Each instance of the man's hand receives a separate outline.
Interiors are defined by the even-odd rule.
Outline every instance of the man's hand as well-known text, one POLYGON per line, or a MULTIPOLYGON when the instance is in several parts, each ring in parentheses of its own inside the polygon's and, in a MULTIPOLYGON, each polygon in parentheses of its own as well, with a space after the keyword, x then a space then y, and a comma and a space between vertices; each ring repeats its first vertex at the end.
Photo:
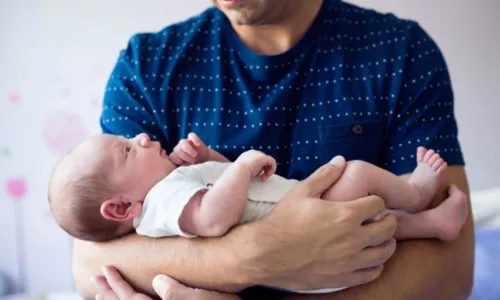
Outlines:
MULTIPOLYGON (((359 285, 374 280, 380 275, 384 264, 394 252, 396 244, 393 237, 396 227, 396 218, 392 215, 386 215, 380 220, 365 225, 366 220, 372 219, 385 211, 384 201, 378 197, 372 196, 349 202, 332 202, 321 200, 320 196, 337 180, 345 166, 345 160, 340 156, 332 161, 338 165, 328 164, 320 168, 309 177, 295 186, 275 207, 270 213, 256 223, 249 237, 243 234, 248 239, 236 242, 245 245, 239 259, 248 270, 255 272, 253 282, 258 285, 282 287, 293 290, 306 290, 343 287, 359 285)), ((246 227, 238 226, 233 231, 242 230, 246 227)))
POLYGON ((169 157, 174 164, 179 165, 188 165, 206 162, 209 157, 209 149, 199 137, 194 133, 190 133, 187 138, 180 140, 178 144, 174 148, 173 152, 171 153, 169 157))
MULTIPOLYGON (((189 288, 169 277, 164 275, 159 275, 154 278, 152 285, 161 300, 238 300, 238 296, 189 288)), ((98 276, 91 278, 99 292, 94 299, 98 300, 153 300, 149 296, 136 292, 121 276, 115 268, 106 265, 103 269, 104 276, 98 276)))
POLYGON ((275 173, 277 167, 275 159, 272 157, 263 153, 263 152, 255 150, 250 150, 245 152, 239 156, 235 163, 245 165, 250 171, 252 178, 256 177, 260 177, 262 181, 266 180, 275 173))

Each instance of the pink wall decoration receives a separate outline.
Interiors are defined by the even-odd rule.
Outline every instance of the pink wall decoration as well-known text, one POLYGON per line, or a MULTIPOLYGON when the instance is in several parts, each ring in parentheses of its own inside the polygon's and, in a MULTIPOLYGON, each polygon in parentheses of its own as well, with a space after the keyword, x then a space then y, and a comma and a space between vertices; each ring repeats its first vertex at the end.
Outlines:
POLYGON ((27 181, 24 177, 18 176, 20 177, 11 177, 7 179, 6 183, 6 187, 8 195, 16 202, 14 209, 15 220, 16 240, 15 239, 18 256, 17 261, 17 267, 19 274, 20 280, 18 288, 21 290, 25 290, 25 281, 27 277, 27 271, 25 261, 26 253, 25 238, 24 231, 25 233, 24 222, 24 216, 20 200, 26 196, 28 187, 27 181))
POLYGON ((80 117, 76 114, 69 112, 60 111, 54 113, 47 118, 43 128, 43 137, 47 146, 50 150, 60 154, 65 153, 75 147, 85 139, 87 135, 87 131, 80 117))
POLYGON ((7 178, 6 185, 7 191, 8 193, 13 199, 18 200, 22 199, 25 195, 27 191, 27 183, 25 179, 21 177, 13 177, 8 179, 7 178))
POLYGON ((19 92, 15 91, 14 91, 9 94, 9 101, 11 104, 15 104, 20 102, 21 100, 21 96, 19 92))

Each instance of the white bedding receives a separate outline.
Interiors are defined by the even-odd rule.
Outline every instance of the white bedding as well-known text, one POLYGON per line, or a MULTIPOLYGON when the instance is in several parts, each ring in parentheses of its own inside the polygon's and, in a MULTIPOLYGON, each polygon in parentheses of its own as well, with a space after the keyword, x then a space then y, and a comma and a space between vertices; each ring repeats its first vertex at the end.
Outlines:
POLYGON ((471 192, 472 212, 474 217, 476 228, 483 228, 500 227, 500 187, 493 187, 485 190, 475 191, 471 192))

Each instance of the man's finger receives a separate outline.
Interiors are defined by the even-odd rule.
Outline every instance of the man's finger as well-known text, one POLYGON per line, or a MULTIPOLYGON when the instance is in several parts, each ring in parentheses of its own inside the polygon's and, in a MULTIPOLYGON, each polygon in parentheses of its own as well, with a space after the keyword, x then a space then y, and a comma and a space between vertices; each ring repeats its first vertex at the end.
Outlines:
POLYGON ((297 196, 312 197, 319 197, 331 186, 340 178, 345 168, 346 164, 345 159, 341 156, 336 156, 331 162, 319 168, 312 174, 298 185, 299 187, 297 196))
POLYGON ((155 291, 162 300, 186 300, 197 299, 193 297, 194 289, 185 286, 180 283, 172 278, 164 275, 157 275, 153 280, 152 284, 155 291))
POLYGON ((96 300, 120 300, 116 294, 111 290, 108 291, 103 293, 98 293, 100 294, 96 295, 96 300))
POLYGON ((381 220, 375 221, 369 224, 361 226, 361 230, 362 238, 366 243, 363 247, 375 246, 385 242, 393 238, 397 225, 397 221, 395 216, 391 214, 386 214, 381 220))
POLYGON ((386 209, 384 200, 377 196, 368 196, 362 198, 351 201, 345 203, 347 207, 351 207, 356 213, 356 215, 360 224, 368 220, 373 219, 381 214, 385 212, 386 209))
POLYGON ((104 276, 96 276, 91 278, 91 281, 95 286, 100 293, 107 292, 105 291, 111 290, 111 288, 107 282, 104 276))
POLYGON ((372 281, 378 278, 383 270, 383 265, 379 265, 374 267, 363 269, 358 270, 348 274, 344 274, 341 276, 341 280, 338 280, 338 286, 354 286, 364 284, 372 281))
POLYGON ((393 254, 395 250, 396 246, 396 242, 392 237, 391 239, 377 246, 373 247, 369 247, 364 249, 357 255, 353 258, 357 261, 353 266, 356 270, 374 267, 384 264, 393 254))
POLYGON ((103 272, 105 277, 109 285, 118 297, 118 299, 124 300, 127 299, 131 299, 135 292, 129 284, 125 281, 123 279, 116 269, 112 268, 113 267, 103 266, 103 272))

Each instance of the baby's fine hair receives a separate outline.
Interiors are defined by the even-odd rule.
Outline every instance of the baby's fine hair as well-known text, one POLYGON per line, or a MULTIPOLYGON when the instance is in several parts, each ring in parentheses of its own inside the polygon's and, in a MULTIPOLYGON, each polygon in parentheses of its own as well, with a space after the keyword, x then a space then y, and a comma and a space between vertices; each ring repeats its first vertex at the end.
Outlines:
POLYGON ((57 163, 54 168, 49 181, 48 198, 49 203, 52 214, 59 226, 70 235, 78 239, 83 240, 100 242, 115 238, 119 234, 121 223, 105 219, 101 214, 100 210, 102 203, 113 195, 113 189, 109 183, 105 166, 95 166, 93 170, 80 171, 72 161, 79 158, 72 157, 73 153, 70 151, 61 158, 57 163))

